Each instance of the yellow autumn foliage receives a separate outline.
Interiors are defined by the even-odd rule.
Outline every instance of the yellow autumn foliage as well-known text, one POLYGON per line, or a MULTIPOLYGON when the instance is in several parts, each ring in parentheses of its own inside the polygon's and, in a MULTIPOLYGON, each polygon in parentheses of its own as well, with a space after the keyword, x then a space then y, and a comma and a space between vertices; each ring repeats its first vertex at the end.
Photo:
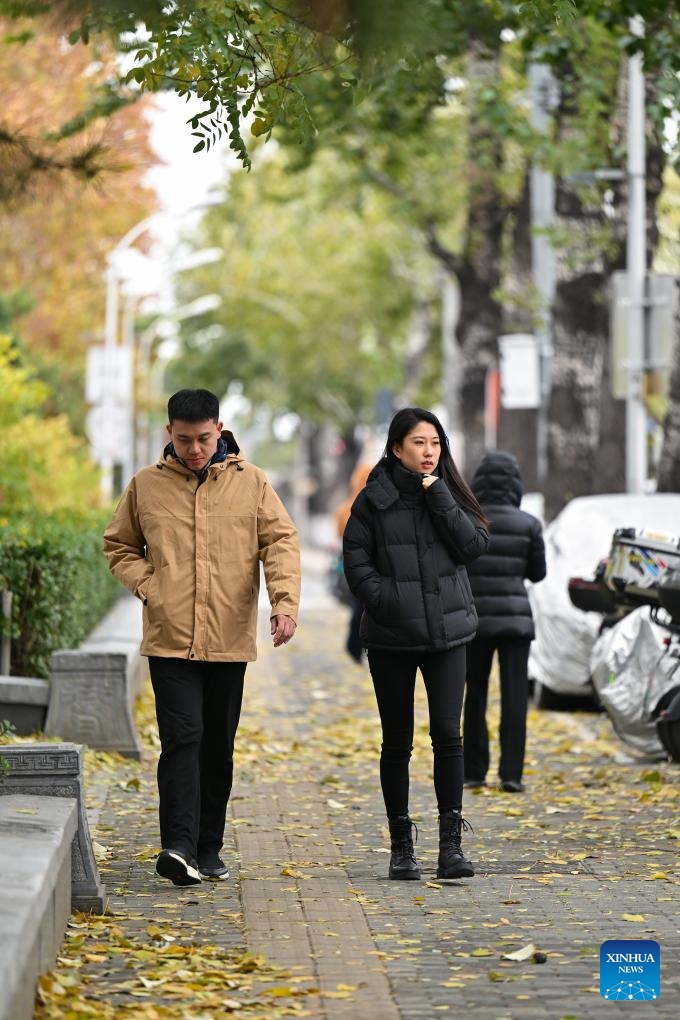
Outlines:
POLYGON ((90 460, 85 442, 74 434, 65 415, 45 417, 42 409, 50 397, 49 387, 34 378, 30 369, 19 357, 9 337, 0 334, 0 429, 2 436, 2 480, 0 484, 0 517, 7 519, 26 514, 33 510, 43 511, 95 509, 99 499, 98 472, 90 460))

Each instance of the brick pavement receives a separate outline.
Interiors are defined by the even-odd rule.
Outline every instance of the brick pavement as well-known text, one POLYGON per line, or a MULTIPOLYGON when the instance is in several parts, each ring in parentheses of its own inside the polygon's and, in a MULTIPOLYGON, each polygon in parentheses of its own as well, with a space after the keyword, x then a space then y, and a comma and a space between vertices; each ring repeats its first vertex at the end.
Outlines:
MULTIPOLYGON (((419 689, 411 805, 419 828, 418 853, 425 875, 419 884, 387 881, 388 842, 378 782, 379 731, 367 669, 356 665, 344 654, 345 611, 317 598, 310 600, 294 643, 274 652, 262 628, 260 661, 249 668, 225 853, 233 866, 231 880, 177 891, 152 873, 157 838, 153 754, 142 765, 122 764, 92 812, 96 839, 110 847, 110 858, 101 865, 114 913, 126 931, 141 929, 155 918, 172 918, 184 938, 265 956, 311 993, 298 1002, 303 1015, 329 1020, 359 1017, 412 1020, 465 1009, 478 1020, 586 1020, 630 1014, 634 1005, 606 1002, 599 995, 599 946, 607 938, 656 938, 662 953, 661 998, 644 1004, 645 1013, 670 1020, 680 1015, 680 899, 678 765, 632 762, 604 718, 531 712, 526 796, 512 796, 490 788, 468 795, 464 812, 475 828, 465 844, 477 865, 477 878, 455 882, 436 881, 436 819, 424 698, 419 689), (505 961, 500 956, 530 944, 547 956, 544 963, 505 961), (125 786, 131 777, 139 790, 125 786)), ((101 977, 101 1001, 116 1002, 116 968, 101 977)))

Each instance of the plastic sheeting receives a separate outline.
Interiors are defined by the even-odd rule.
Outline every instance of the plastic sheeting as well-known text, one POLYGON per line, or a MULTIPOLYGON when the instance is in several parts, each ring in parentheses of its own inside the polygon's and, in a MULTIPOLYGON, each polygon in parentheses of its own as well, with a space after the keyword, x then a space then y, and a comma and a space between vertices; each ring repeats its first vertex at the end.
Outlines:
POLYGON ((665 757, 665 752, 657 734, 653 713, 661 697, 674 687, 680 686, 680 659, 665 647, 664 643, 670 632, 651 621, 650 607, 644 606, 631 612, 613 627, 604 631, 593 647, 590 663, 591 676, 601 702, 620 738, 643 753, 665 757))
POLYGON ((530 648, 529 675, 554 692, 567 695, 580 695, 587 693, 590 680, 590 657, 602 620, 599 614, 582 612, 570 603, 567 583, 572 576, 592 577, 599 561, 609 555, 614 529, 621 527, 646 527, 669 533, 675 533, 680 517, 680 496, 676 494, 653 494, 647 495, 614 494, 579 497, 571 500, 545 529, 547 575, 545 580, 536 585, 527 584, 537 635, 530 648))

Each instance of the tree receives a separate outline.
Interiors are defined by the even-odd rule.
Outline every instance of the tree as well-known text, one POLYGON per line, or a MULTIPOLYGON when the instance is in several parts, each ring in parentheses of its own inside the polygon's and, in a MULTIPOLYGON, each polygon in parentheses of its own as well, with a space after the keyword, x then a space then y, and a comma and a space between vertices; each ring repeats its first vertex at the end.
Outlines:
POLYGON ((292 410, 312 422, 332 421, 343 431, 359 420, 373 420, 375 392, 381 385, 397 389, 404 383, 405 325, 411 315, 424 259, 410 233, 391 221, 383 197, 363 185, 352 167, 327 154, 307 169, 296 174, 287 173, 285 156, 264 160, 248 176, 232 179, 223 205, 211 210, 205 219, 201 240, 224 251, 224 258, 184 276, 179 295, 185 303, 208 291, 223 295, 223 305, 198 322, 187 320, 182 326, 185 348, 169 372, 176 385, 212 381, 225 390, 230 380, 242 380, 248 397, 256 404, 266 403, 274 414, 292 410))
MULTIPOLYGON (((499 26, 521 34, 529 50, 547 44, 555 27, 589 15, 605 21, 619 35, 625 34, 628 18, 636 13, 636 4, 620 0, 556 0, 532 0, 519 6, 503 0, 477 0, 464 4, 448 0, 375 0, 370 5, 357 0, 282 0, 277 5, 255 0, 190 3, 184 0, 168 5, 159 0, 96 0, 47 2, 43 0, 2 0, 0 12, 13 17, 48 15, 76 42, 88 44, 102 38, 112 39, 133 59, 133 65, 121 78, 121 87, 134 83, 145 92, 171 88, 184 96, 196 95, 204 104, 203 111, 191 119, 197 150, 208 146, 225 130, 232 146, 246 166, 251 162, 243 128, 249 124, 253 135, 268 137, 284 123, 294 126, 300 143, 318 133, 324 110, 308 106, 302 85, 323 76, 336 89, 360 96, 386 80, 397 77, 405 62, 412 67, 431 65, 433 55, 463 55, 471 39, 486 43, 499 26)), ((629 47, 644 46, 648 58, 657 62, 660 47, 664 60, 678 70, 677 29, 667 15, 675 13, 672 0, 645 0, 645 15, 655 27, 654 44, 630 39, 629 47)), ((445 75, 438 73, 429 66, 435 103, 445 90, 445 75)))
MULTIPOLYGON (((223 249, 224 259, 181 276, 180 297, 183 305, 208 292, 223 295, 222 307, 198 319, 181 322, 182 348, 165 377, 169 388, 191 385, 207 386, 222 394, 239 383, 257 421, 293 413, 303 420, 299 433, 316 487, 312 505, 322 504, 346 465, 322 452, 341 435, 350 462, 357 452, 354 434, 356 423, 376 424, 378 392, 397 394, 409 383, 415 397, 429 404, 438 400, 433 353, 412 359, 417 371, 410 371, 410 324, 421 299, 428 297, 430 271, 413 233, 391 219, 387 200, 358 177, 355 166, 327 152, 306 169, 290 173, 286 153, 256 162, 252 174, 232 177, 223 205, 212 209, 206 218, 200 241, 223 249)), ((268 450, 252 451, 252 439, 242 436, 250 453, 266 464, 268 450)), ((275 461, 265 466, 280 469, 283 452, 278 448, 275 461)))
MULTIPOLYGON (((247 123, 256 137, 283 136, 308 158, 318 145, 343 145, 351 135, 369 176, 382 177, 403 208, 410 207, 433 255, 463 282, 463 313, 459 333, 466 362, 466 431, 478 446, 481 441, 480 400, 481 378, 509 309, 502 302, 509 237, 527 238, 520 220, 527 211, 521 184, 510 196, 502 178, 512 164, 533 158, 564 171, 559 193, 572 214, 561 221, 576 236, 589 217, 597 220, 581 236, 601 244, 593 294, 600 292, 606 268, 617 261, 615 235, 606 222, 601 192, 584 197, 566 175, 596 169, 604 150, 608 166, 620 159, 619 139, 608 131, 616 106, 601 92, 613 66, 637 49, 643 51, 653 101, 648 108, 654 123, 653 157, 661 164, 663 121, 680 107, 680 20, 673 0, 648 0, 644 6, 646 35, 630 34, 630 20, 639 6, 629 0, 583 0, 578 4, 537 2, 518 6, 499 0, 478 0, 464 5, 447 0, 401 1, 397 17, 387 17, 385 4, 314 2, 278 6, 241 2, 189 5, 179 1, 169 8, 154 3, 51 5, 74 26, 71 38, 81 40, 133 28, 141 14, 146 28, 125 43, 137 60, 127 78, 146 90, 168 88, 202 97, 206 109, 191 121, 199 152, 226 128, 232 145, 247 166, 251 158, 242 133, 247 123), (466 176, 468 216, 463 243, 443 241, 443 216, 423 217, 425 205, 411 188, 423 164, 422 140, 452 99, 450 87, 460 75, 471 96, 479 82, 475 103, 468 106, 468 157, 475 161, 474 171, 466 176), (558 147, 532 138, 517 94, 513 103, 503 94, 506 54, 513 44, 524 56, 553 65, 562 87, 558 147), (602 66, 590 59, 597 45, 611 54, 602 66), (479 158, 490 159, 495 171, 478 174, 479 158), (590 143, 574 141, 583 126, 590 143), (597 145, 596 130, 609 144, 597 145), (357 124, 369 129, 358 139, 357 124)), ((572 454, 573 479, 565 479, 561 498, 583 487, 598 487, 597 430, 588 435, 586 462, 572 454)), ((567 350, 571 328, 565 318, 565 360, 597 350, 592 367, 604 366, 600 302, 591 305, 600 316, 595 336, 583 337, 577 352, 567 350)), ((573 306, 565 279, 556 306, 557 320, 573 306)), ((620 223, 626 211, 623 192, 615 188, 613 205, 620 223)), ((586 388, 591 395, 602 391, 602 371, 586 388)), ((526 288, 518 304, 519 318, 532 303, 526 288)), ((561 459, 559 428, 551 436, 561 459)), ((603 416, 585 415, 589 422, 603 424, 603 416)))
POLYGON ((79 133, 82 140, 56 136, 87 106, 94 83, 106 79, 111 70, 111 56, 95 65, 88 49, 65 48, 58 37, 44 30, 22 35, 20 41, 7 42, 7 22, 3 23, 6 44, 0 46, 0 84, 3 100, 0 123, 7 135, 30 137, 33 152, 50 148, 50 157, 39 163, 39 169, 23 174, 1 175, 5 192, 0 194, 3 229, 0 239, 0 295, 22 295, 12 301, 12 331, 20 334, 38 370, 50 386, 48 405, 54 411, 64 411, 82 431, 84 406, 83 383, 86 345, 97 338, 103 328, 104 308, 103 276, 109 251, 130 226, 152 210, 153 194, 142 182, 152 156, 148 141, 149 128, 142 103, 92 121, 79 133), (89 151, 97 148, 100 171, 92 179, 64 170, 70 159, 83 145, 89 151))
MULTIPOLYGON (((501 20, 482 45, 471 43, 465 62, 444 65, 463 80, 457 91, 467 115, 466 223, 463 244, 442 243, 442 218, 417 209, 413 185, 421 163, 420 146, 431 152, 432 136, 421 125, 416 152, 416 134, 404 129, 407 103, 396 97, 397 131, 380 121, 389 105, 374 93, 356 112, 340 99, 327 112, 327 124, 316 141, 351 148, 357 135, 371 136, 372 146, 360 149, 373 177, 395 195, 407 193, 429 249, 460 282, 462 307, 458 334, 465 360, 463 395, 464 432, 472 464, 483 450, 482 407, 486 367, 496 359, 496 339, 500 332, 531 331, 537 302, 528 273, 529 225, 526 176, 530 160, 552 168, 558 183, 558 222, 553 236, 558 264, 558 290, 554 316, 556 345, 553 399, 551 403, 551 465, 546 496, 549 511, 554 512, 571 495, 587 491, 620 489, 623 485, 623 444, 617 439, 623 431, 623 405, 611 398, 608 382, 608 333, 606 284, 612 269, 623 266, 627 209, 625 186, 576 185, 576 179, 599 167, 620 167, 626 146, 623 107, 627 52, 635 41, 626 36, 627 22, 613 24, 610 9, 594 18, 582 17, 558 28, 537 55, 552 65, 560 88, 553 135, 544 140, 531 131, 521 93, 526 50, 512 56, 517 43, 501 44, 501 20), (372 127, 367 126, 372 103, 376 109, 372 127), (514 65, 514 96, 509 86, 514 65)), ((663 116, 677 102, 677 78, 667 73, 677 59, 667 49, 668 37, 677 37, 679 23, 667 5, 651 5, 648 39, 658 32, 662 41, 655 55, 645 40, 649 74, 648 205, 651 249, 655 244, 654 215, 665 160, 663 116)), ((503 445, 515 446, 526 468, 527 425, 534 429, 530 415, 507 414, 503 445)), ((431 122, 432 112, 421 102, 426 124, 431 122)), ((409 76, 409 87, 417 81, 416 74, 409 76)))

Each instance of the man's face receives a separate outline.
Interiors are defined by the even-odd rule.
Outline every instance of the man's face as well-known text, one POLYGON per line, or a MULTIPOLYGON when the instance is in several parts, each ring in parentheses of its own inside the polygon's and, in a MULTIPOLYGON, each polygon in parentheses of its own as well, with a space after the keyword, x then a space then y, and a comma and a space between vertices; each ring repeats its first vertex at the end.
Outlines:
POLYGON ((205 467, 215 453, 222 430, 222 422, 215 423, 212 419, 201 422, 187 422, 176 418, 172 423, 166 426, 169 435, 173 443, 175 452, 191 470, 200 471, 205 467))

